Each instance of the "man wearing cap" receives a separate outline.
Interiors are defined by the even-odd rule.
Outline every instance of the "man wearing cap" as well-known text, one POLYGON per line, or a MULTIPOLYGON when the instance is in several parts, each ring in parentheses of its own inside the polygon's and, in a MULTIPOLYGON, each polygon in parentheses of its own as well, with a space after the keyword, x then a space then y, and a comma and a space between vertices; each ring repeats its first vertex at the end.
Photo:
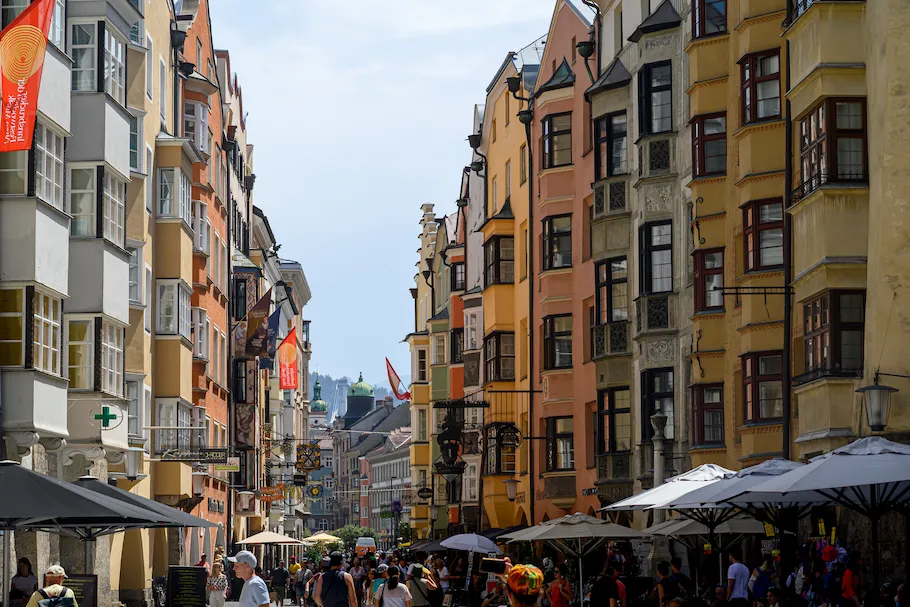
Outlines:
POLYGON ((543 586, 544 578, 543 572, 537 567, 530 565, 514 565, 509 568, 505 577, 507 592, 511 607, 527 607, 536 605, 543 586))
POLYGON ((47 586, 34 592, 30 598, 27 607, 38 607, 39 601, 53 597, 62 597, 62 601, 63 607, 79 607, 72 589, 62 586, 64 580, 67 576, 63 567, 59 565, 52 565, 46 570, 45 579, 47 586))
POLYGON ((244 581, 239 601, 241 607, 270 607, 269 592, 264 580, 254 574, 257 566, 257 559, 250 551, 239 551, 234 557, 228 557, 228 561, 233 563, 233 568, 238 578, 244 581))
POLYGON ((331 552, 329 559, 330 570, 325 572, 318 580, 314 589, 313 597, 319 607, 358 607, 355 588, 352 576, 341 570, 343 559, 342 552, 331 552))

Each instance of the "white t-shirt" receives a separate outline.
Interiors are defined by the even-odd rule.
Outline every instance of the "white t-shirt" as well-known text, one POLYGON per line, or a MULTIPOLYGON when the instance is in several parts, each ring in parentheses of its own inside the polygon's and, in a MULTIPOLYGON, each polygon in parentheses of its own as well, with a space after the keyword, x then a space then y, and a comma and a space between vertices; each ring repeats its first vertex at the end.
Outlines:
POLYGON ((745 599, 749 599, 748 588, 748 582, 750 577, 750 573, 747 567, 741 563, 732 563, 728 569, 727 579, 734 581, 733 591, 730 598, 735 599, 740 598, 745 599))
POLYGON ((440 570, 434 570, 440 581, 441 586, 442 590, 447 591, 449 588, 449 581, 442 578, 449 577, 449 570, 445 566, 440 570))
POLYGON ((258 575, 253 575, 250 579, 243 584, 239 602, 241 607, 257 607, 260 605, 270 604, 270 599, 268 589, 264 581, 258 575))
POLYGON ((390 589, 386 583, 378 590, 374 599, 382 598, 384 607, 406 607, 405 601, 412 601, 412 596, 407 586, 403 583, 399 582, 395 589, 390 589))

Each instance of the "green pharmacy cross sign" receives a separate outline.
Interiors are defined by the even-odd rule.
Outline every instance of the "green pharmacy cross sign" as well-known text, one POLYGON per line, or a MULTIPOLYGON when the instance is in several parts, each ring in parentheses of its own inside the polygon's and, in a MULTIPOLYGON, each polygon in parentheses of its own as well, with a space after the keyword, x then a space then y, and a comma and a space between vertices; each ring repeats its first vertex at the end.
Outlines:
POLYGON ((123 420, 123 413, 121 409, 114 405, 102 404, 93 408, 90 412, 90 418, 92 425, 102 430, 110 430, 119 426, 123 420))

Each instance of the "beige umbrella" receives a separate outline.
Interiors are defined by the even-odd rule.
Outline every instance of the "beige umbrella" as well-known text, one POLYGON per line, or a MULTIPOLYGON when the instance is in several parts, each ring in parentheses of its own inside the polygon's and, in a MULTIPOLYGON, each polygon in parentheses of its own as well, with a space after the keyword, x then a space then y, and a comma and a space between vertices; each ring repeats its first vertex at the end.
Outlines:
POLYGON ((283 544, 292 544, 299 545, 303 543, 295 538, 293 538, 269 531, 264 531, 236 543, 243 545, 283 544))
POLYGON ((307 543, 338 543, 342 542, 342 538, 340 538, 324 532, 305 538, 307 543))

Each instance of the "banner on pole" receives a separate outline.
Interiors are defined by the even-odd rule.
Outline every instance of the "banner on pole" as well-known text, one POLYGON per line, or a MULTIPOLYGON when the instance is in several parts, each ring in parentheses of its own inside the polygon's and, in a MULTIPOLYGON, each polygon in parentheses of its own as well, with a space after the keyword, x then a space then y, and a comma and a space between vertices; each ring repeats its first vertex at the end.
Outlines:
POLYGON ((296 327, 293 327, 278 348, 277 357, 279 361, 279 385, 280 389, 298 389, 296 327))

